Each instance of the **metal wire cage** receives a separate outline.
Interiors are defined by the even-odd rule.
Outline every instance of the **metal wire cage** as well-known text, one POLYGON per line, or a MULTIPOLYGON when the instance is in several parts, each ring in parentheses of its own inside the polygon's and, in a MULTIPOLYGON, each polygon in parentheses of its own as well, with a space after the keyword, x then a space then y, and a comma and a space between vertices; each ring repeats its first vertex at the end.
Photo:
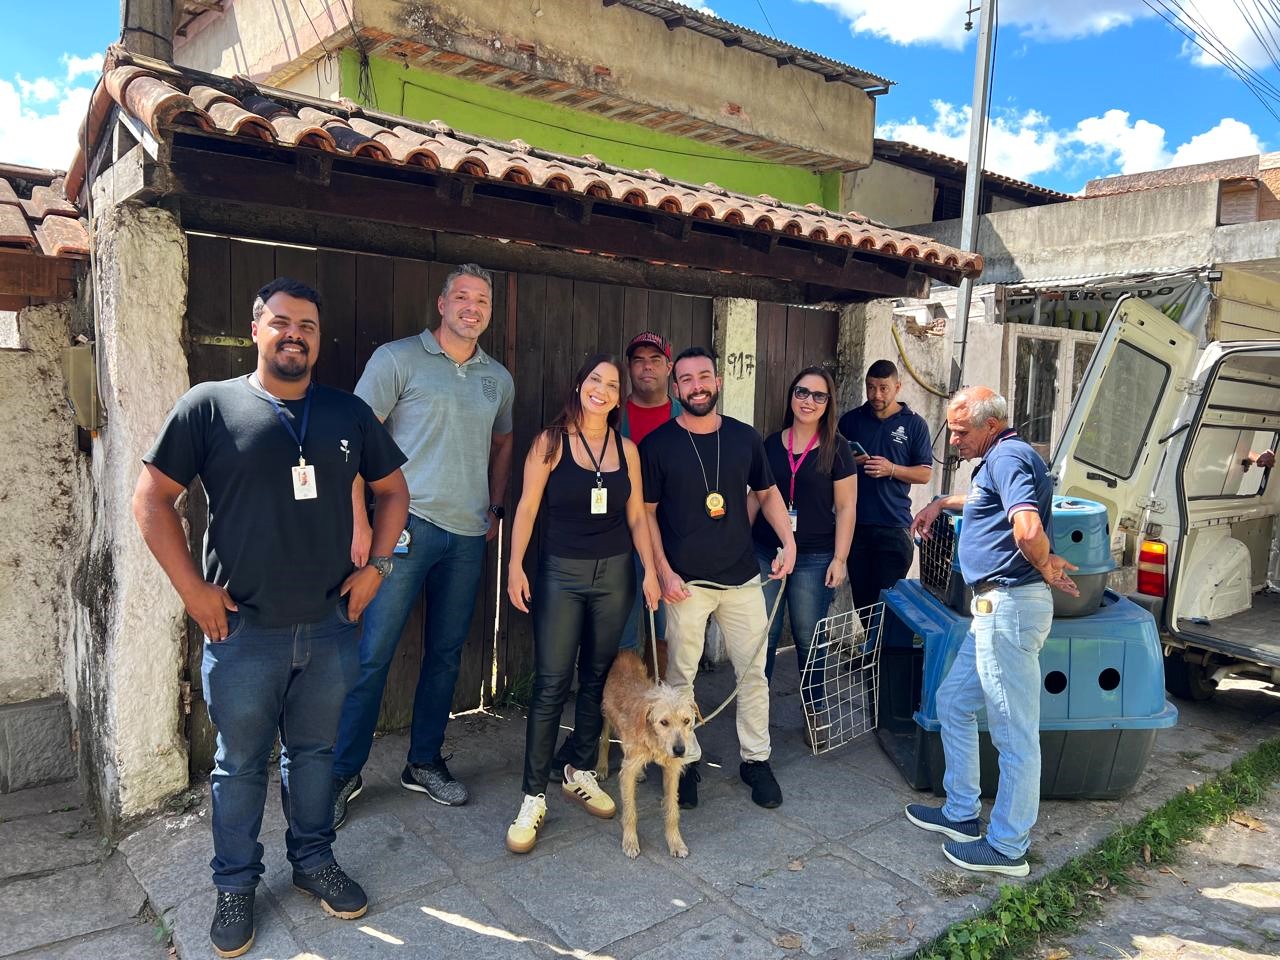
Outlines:
POLYGON ((946 600, 953 572, 957 563, 956 553, 957 541, 955 515, 943 510, 933 522, 930 537, 919 541, 920 580, 923 587, 941 599, 946 600))
POLYGON ((883 601, 823 619, 818 622, 801 677, 801 692, 809 743, 815 756, 836 749, 876 729, 880 671, 880 634, 884 611, 883 601))

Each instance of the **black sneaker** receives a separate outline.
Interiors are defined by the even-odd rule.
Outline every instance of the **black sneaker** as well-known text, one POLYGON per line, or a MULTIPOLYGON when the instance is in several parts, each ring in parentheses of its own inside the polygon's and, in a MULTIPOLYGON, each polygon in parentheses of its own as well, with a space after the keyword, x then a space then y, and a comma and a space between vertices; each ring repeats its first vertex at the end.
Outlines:
POLYGON ((362 778, 360 774, 348 777, 334 777, 333 826, 335 831, 343 826, 347 818, 347 810, 348 804, 362 793, 362 778))
POLYGON ((743 761, 740 765, 740 778, 751 787, 752 801, 759 806, 771 809, 780 806, 783 800, 782 793, 769 765, 767 761, 743 761))
POLYGON ((432 763, 426 764, 407 764, 402 773, 401 784, 405 789, 426 794, 433 800, 443 805, 456 806, 464 805, 469 799, 469 790, 452 776, 447 767, 444 757, 432 763))
POLYGON ((941 834, 954 841, 961 842, 975 841, 981 838, 983 824, 979 818, 963 821, 951 821, 943 815, 942 808, 919 803, 913 803, 906 806, 905 815, 911 823, 925 830, 941 834))
POLYGON ((210 932, 210 937, 215 953, 221 958, 236 958, 248 952, 254 944, 255 934, 253 917, 255 892, 239 893, 219 891, 210 932))
POLYGON ((1029 872, 1029 865, 1026 857, 1010 858, 995 850, 986 839, 965 842, 949 841, 942 846, 945 857, 954 864, 967 870, 978 872, 986 872, 1015 877, 1026 877, 1029 872))
POLYGON ((319 898, 323 910, 330 915, 339 919, 355 919, 367 913, 368 899, 362 888, 335 863, 331 863, 311 873, 303 873, 295 868, 293 872, 293 886, 300 891, 319 898))
POLYGON ((678 782, 678 789, 677 794, 679 809, 695 809, 698 805, 698 784, 701 779, 697 760, 686 765, 678 782))

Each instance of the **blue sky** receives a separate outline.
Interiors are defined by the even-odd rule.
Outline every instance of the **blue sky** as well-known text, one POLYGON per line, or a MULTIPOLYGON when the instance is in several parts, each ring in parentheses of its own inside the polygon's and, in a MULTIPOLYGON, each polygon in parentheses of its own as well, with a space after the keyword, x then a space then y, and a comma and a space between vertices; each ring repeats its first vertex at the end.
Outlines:
MULTIPOLYGON (((1137 0, 1002 0, 992 101, 993 125, 986 166, 996 171, 1067 191, 1077 191, 1089 178, 1280 149, 1280 124, 1237 78, 1213 62, 1137 0)), ((966 0, 709 0, 707 6, 717 15, 895 80, 892 91, 878 100, 878 135, 914 142, 954 156, 965 157, 976 33, 964 31, 966 0)), ((94 57, 119 35, 117 0, 61 0, 57 29, 48 28, 49 4, 12 4, 0 51, 0 160, 61 167, 70 163, 75 134, 98 69, 94 57)), ((1240 5, 1259 12, 1257 22, 1279 35, 1280 4, 1266 0, 1173 0, 1213 25, 1220 39, 1280 88, 1280 73, 1239 13, 1240 5)))

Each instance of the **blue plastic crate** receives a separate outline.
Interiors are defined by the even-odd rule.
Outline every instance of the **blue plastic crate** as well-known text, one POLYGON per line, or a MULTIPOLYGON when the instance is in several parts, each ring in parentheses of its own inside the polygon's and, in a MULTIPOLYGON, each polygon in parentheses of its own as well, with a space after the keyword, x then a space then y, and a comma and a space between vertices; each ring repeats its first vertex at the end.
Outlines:
MULTIPOLYGON (((1131 789, 1146 764, 1158 730, 1174 726, 1178 712, 1164 697, 1163 661, 1156 625, 1149 612, 1118 595, 1107 591, 1096 614, 1055 620, 1041 655, 1041 735, 1043 759, 1042 796, 1116 798, 1131 789)), ((879 739, 911 784, 941 790, 943 763, 935 696, 968 632, 970 620, 945 605, 916 581, 904 580, 882 595, 886 605, 881 635, 882 663, 879 739)), ((982 712, 978 720, 983 746, 983 793, 994 794, 997 771, 982 712)))

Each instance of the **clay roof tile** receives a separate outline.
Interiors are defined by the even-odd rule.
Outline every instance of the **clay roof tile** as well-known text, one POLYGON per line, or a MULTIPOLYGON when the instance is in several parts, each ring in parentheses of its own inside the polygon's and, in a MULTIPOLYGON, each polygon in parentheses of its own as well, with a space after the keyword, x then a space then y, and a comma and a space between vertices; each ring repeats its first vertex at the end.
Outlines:
MULTIPOLYGON (((36 245, 36 240, 31 231, 25 213, 21 207, 10 204, 0 204, 0 248, 15 248, 30 249, 36 245)), ((0 183, 7 183, 1 179, 0 183)))
POLYGON ((78 219, 62 216, 52 215, 45 218, 36 229, 36 236, 43 252, 48 256, 57 257, 71 255, 89 255, 89 239, 86 229, 78 219))

